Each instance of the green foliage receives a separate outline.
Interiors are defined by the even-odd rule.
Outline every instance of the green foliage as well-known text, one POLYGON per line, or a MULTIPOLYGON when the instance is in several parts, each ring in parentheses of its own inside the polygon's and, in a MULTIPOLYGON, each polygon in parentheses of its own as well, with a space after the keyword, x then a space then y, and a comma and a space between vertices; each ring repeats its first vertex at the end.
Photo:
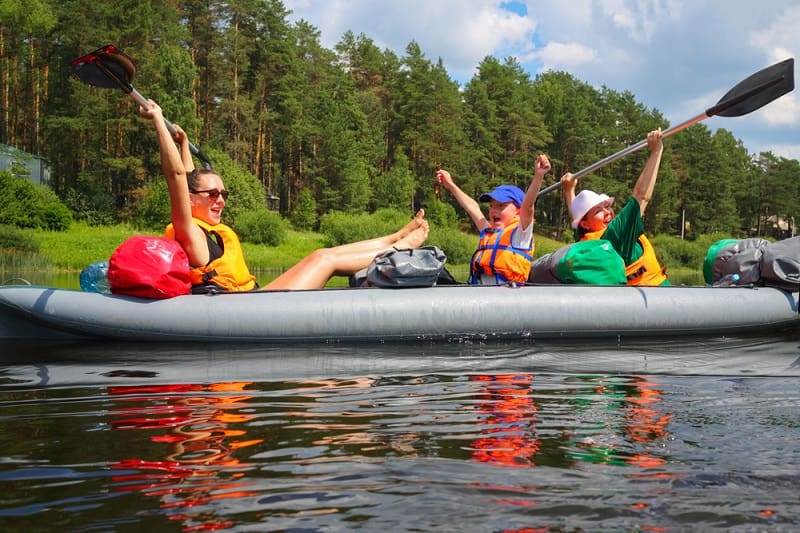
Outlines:
POLYGON ((108 260, 113 252, 124 240, 138 232, 128 225, 100 226, 90 226, 84 222, 74 222, 68 230, 61 232, 35 230, 33 234, 40 243, 40 254, 56 267, 65 270, 74 270, 79 271, 89 264, 98 261, 108 260))
POLYGON ((360 158, 354 158, 348 161, 344 169, 341 185, 340 206, 346 210, 351 211, 356 211, 365 209, 371 199, 372 191, 369 185, 370 181, 369 174, 365 162, 360 158))
POLYGON ((671 236, 664 234, 652 237, 651 241, 658 257, 663 266, 668 268, 673 265, 685 265, 701 269, 708 247, 696 241, 690 241, 671 236))
MULTIPOLYGON (((417 42, 410 42, 401 56, 380 48, 366 35, 347 32, 331 51, 322 46, 319 30, 304 21, 292 23, 281 0, 222 2, 95 2, 91 17, 77 16, 76 1, 16 0, 0 2, 4 47, 0 47, 3 93, 15 96, 8 110, 6 138, 51 162, 52 187, 78 220, 98 226, 130 219, 143 228, 163 227, 164 202, 152 184, 162 179, 152 124, 137 117, 137 107, 118 90, 93 88, 77 80, 64 65, 113 37, 137 62, 137 83, 204 149, 232 192, 224 220, 232 225, 241 213, 264 207, 264 189, 281 197, 281 211, 299 227, 314 227, 309 190, 318 214, 336 210, 352 213, 374 208, 399 208, 427 202, 432 223, 450 225, 449 213, 440 213, 430 200, 433 171, 441 166, 451 171, 464 191, 471 196, 504 182, 527 187, 537 153, 547 153, 554 167, 545 185, 569 171, 577 171, 645 138, 647 131, 668 123, 658 110, 645 108, 631 92, 595 88, 565 72, 547 71, 532 80, 515 59, 484 58, 464 88, 451 79, 441 60, 431 62, 417 42)), ((684 234, 690 239, 712 232, 728 232, 739 237, 754 235, 788 236, 769 219, 800 220, 800 163, 764 153, 753 156, 728 132, 695 125, 667 139, 658 182, 644 221, 649 234, 684 234)), ((580 185, 627 199, 648 155, 642 149, 586 176, 580 185)), ((569 230, 560 195, 550 194, 537 203, 537 223, 557 234, 569 230)), ((59 207, 40 213, 44 225, 58 226, 64 218, 59 207)), ((17 218, 27 225, 30 214, 4 207, 0 219, 17 218)), ((463 210, 455 210, 459 219, 466 221, 463 210)), ((455 208, 452 196, 442 200, 455 208)))
POLYGON ((715 243, 721 240, 727 239, 740 238, 728 233, 716 232, 718 233, 712 233, 700 236, 694 241, 703 251, 704 257, 707 250, 715 243))
POLYGON ((289 268, 317 249, 325 247, 325 237, 321 234, 313 232, 301 232, 289 229, 287 233, 287 237, 283 243, 274 247, 244 242, 242 244, 247 263, 252 271, 263 270, 277 271, 282 272, 289 268))
POLYGON ((164 180, 159 180, 153 182, 142 189, 135 210, 131 219, 131 223, 138 229, 154 232, 163 232, 170 219, 170 200, 167 185, 164 180))
POLYGON ((317 215, 316 213, 317 205, 312 192, 310 189, 304 189, 299 195, 290 215, 290 220, 293 226, 297 229, 309 230, 314 229, 317 222, 317 215))
POLYGON ((429 238, 426 244, 435 245, 442 249, 446 253, 448 264, 464 264, 469 262, 476 248, 478 241, 477 235, 469 235, 452 228, 432 228, 430 232, 429 238))
POLYGON ((457 229, 459 223, 458 214, 455 208, 451 205, 437 199, 431 195, 424 204, 425 216, 432 228, 441 228, 451 230, 457 229))
POLYGON ((39 242, 33 235, 14 226, 4 224, 0 226, 0 249, 7 250, 12 250, 20 252, 38 252, 40 248, 39 242))
POLYGON ((60 201, 49 187, 42 185, 36 185, 23 178, 17 178, 8 172, 0 171, 0 200, 4 208, 0 211, 0 224, 12 225, 21 228, 39 228, 57 231, 62 231, 68 228, 72 222, 72 215, 69 209, 60 201))
POLYGON ((415 181, 408 167, 408 159, 402 152, 396 159, 389 171, 376 177, 374 183, 374 192, 373 199, 374 205, 378 208, 392 208, 400 210, 405 209, 412 204, 415 190, 415 181))
POLYGON ((286 240, 288 229, 288 223, 276 213, 265 209, 254 210, 238 214, 234 228, 242 241, 258 244, 262 244, 270 246, 277 246, 281 244, 286 240))
POLYGON ((534 254, 535 259, 536 258, 553 252, 570 243, 551 239, 542 235, 537 235, 534 230, 535 249, 534 254))
POLYGON ((330 247, 378 237, 393 233, 409 222, 410 218, 407 214, 401 211, 392 209, 379 209, 375 213, 352 215, 336 211, 331 212, 321 217, 320 231, 326 236, 326 246, 330 247))
POLYGON ((118 223, 120 219, 120 213, 115 204, 113 195, 106 190, 96 189, 90 186, 80 186, 84 181, 81 177, 75 187, 68 188, 62 195, 65 203, 69 208, 77 221, 81 221, 93 226, 98 226, 118 223))
POLYGON ((49 230, 60 231, 66 230, 72 222, 72 212, 64 205, 56 200, 51 202, 47 202, 42 205, 39 211, 38 216, 41 222, 41 227, 49 230))

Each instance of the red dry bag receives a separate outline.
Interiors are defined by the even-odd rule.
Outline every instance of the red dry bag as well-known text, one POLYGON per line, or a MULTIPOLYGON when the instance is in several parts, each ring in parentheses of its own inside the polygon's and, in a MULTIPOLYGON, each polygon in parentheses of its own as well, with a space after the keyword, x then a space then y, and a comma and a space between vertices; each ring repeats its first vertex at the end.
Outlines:
POLYGON ((155 299, 163 299, 191 293, 190 268, 185 251, 177 241, 161 237, 138 235, 129 238, 116 249, 110 258, 108 272, 108 284, 112 293, 155 299))

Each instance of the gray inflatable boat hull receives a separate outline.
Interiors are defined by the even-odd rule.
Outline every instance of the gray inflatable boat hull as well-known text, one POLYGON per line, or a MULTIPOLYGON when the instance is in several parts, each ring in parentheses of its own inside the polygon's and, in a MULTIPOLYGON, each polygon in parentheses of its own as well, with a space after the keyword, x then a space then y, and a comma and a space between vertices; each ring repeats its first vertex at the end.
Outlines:
POLYGON ((96 339, 171 342, 175 341, 284 343, 288 342, 413 341, 526 338, 530 339, 671 336, 757 333, 800 328, 798 293, 763 287, 751 288, 584 286, 555 285, 514 287, 460 286, 401 289, 358 288, 179 296, 161 301, 34 286, 0 286, 0 340, 63 340, 96 339))

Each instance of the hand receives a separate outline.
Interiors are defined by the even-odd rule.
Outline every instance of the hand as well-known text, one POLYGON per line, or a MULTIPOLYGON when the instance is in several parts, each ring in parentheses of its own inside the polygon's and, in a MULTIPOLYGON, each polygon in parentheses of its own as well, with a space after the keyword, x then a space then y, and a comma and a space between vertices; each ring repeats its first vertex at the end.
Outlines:
POLYGON ((449 172, 443 169, 438 169, 435 175, 437 182, 442 185, 448 190, 455 184, 449 172))
POLYGON ((663 135, 660 127, 659 129, 648 132, 647 141, 648 146, 651 151, 655 151, 663 147, 663 141, 662 143, 663 135))
POLYGON ((546 155, 540 154, 537 158, 535 165, 535 175, 543 175, 551 170, 551 165, 546 155))
POLYGON ((178 143, 180 143, 185 139, 187 139, 187 136, 185 132, 179 125, 175 124, 173 124, 175 131, 175 132, 172 136, 174 141, 178 143))
POLYGON ((162 110, 158 104, 152 99, 148 99, 148 107, 140 106, 140 115, 144 118, 156 120, 154 119, 158 118, 163 119, 163 114, 162 110))
POLYGON ((572 173, 566 173, 561 179, 562 190, 567 191, 574 191, 577 184, 577 180, 572 173))

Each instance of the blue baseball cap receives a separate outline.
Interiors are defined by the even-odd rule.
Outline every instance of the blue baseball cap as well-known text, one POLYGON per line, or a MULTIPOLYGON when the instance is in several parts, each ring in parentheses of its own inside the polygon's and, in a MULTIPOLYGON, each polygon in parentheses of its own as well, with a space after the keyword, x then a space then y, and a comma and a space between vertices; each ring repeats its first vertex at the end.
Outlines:
POLYGON ((521 207, 525 194, 519 187, 512 185, 500 185, 491 192, 482 194, 478 197, 478 201, 483 202, 487 202, 493 199, 502 203, 509 202, 513 202, 517 207, 521 207))

